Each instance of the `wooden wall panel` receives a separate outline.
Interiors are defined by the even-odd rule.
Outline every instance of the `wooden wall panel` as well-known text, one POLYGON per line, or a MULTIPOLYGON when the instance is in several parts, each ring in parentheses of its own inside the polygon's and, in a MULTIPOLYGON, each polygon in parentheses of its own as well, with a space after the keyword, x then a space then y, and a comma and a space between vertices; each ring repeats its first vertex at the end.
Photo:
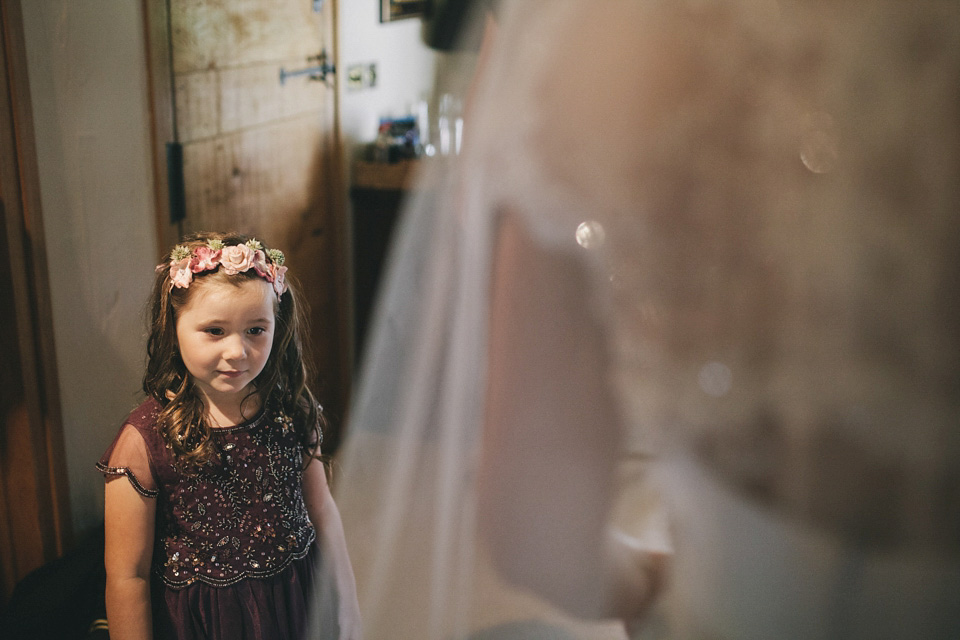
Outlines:
POLYGON ((290 59, 302 59, 317 54, 316 44, 322 37, 324 25, 320 16, 312 11, 312 3, 306 0, 171 0, 171 20, 174 55, 173 60, 174 74, 205 69, 247 65, 252 63, 290 59))
POLYGON ((188 225, 193 228, 202 223, 211 228, 237 227, 263 233, 273 226, 291 224, 284 220, 292 217, 301 225, 305 215, 314 225, 322 225, 326 215, 322 209, 320 175, 322 134, 315 126, 316 114, 276 121, 263 126, 218 136, 184 145, 184 164, 187 192, 188 225))
MULTIPOLYGON (((318 107, 325 111, 320 114, 324 122, 331 122, 332 118, 326 111, 329 104, 331 89, 322 82, 302 77, 287 79, 279 96, 281 117, 288 117, 304 114, 311 111, 317 112, 318 107)), ((287 71, 302 68, 303 61, 298 59, 289 59, 284 66, 287 71)), ((310 61, 306 66, 312 66, 318 64, 314 61, 310 61)), ((328 136, 333 132, 327 131, 328 136)))
POLYGON ((176 75, 175 91, 178 119, 179 142, 186 143, 271 123, 276 120, 312 113, 319 116, 329 89, 319 82, 302 77, 294 78, 281 85, 278 71, 281 65, 288 70, 296 69, 315 64, 304 59, 290 59, 279 63, 269 63, 243 67, 191 72, 176 75))
POLYGON ((215 71, 199 71, 179 74, 175 77, 175 95, 179 141, 183 143, 214 136, 219 133, 219 74, 215 71))
POLYGON ((220 106, 220 129, 223 133, 237 131, 241 129, 268 123, 281 117, 281 100, 287 88, 279 83, 277 65, 257 65, 253 66, 225 69, 220 72, 221 83, 220 106))
POLYGON ((290 78, 281 86, 278 71, 280 66, 289 71, 315 65, 304 58, 294 58, 275 63, 245 67, 225 69, 219 72, 221 81, 220 108, 220 132, 225 133, 263 124, 279 119, 311 113, 318 114, 325 104, 328 88, 321 83, 302 77, 290 78))

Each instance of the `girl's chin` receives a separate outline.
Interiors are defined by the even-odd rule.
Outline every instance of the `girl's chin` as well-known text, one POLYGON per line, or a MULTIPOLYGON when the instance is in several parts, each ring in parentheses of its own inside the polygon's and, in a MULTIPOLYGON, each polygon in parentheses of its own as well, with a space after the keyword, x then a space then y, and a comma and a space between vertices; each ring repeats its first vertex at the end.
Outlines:
POLYGON ((229 378, 221 377, 213 382, 212 384, 204 385, 203 391, 206 396, 215 401, 240 401, 255 390, 253 383, 240 377, 234 378, 229 378))

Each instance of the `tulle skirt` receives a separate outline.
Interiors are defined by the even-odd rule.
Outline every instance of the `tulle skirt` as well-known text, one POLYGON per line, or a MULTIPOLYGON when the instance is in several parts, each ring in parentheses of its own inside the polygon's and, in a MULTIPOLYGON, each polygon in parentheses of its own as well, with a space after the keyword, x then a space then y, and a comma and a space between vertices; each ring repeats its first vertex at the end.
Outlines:
MULTIPOLYGON (((297 640, 304 637, 317 578, 314 564, 315 552, 311 551, 305 558, 293 562, 280 574, 262 579, 247 579, 226 587, 218 587, 198 582, 181 589, 172 589, 161 583, 154 582, 154 619, 155 639, 161 640, 297 640)), ((336 626, 336 619, 329 619, 329 626, 336 626)))

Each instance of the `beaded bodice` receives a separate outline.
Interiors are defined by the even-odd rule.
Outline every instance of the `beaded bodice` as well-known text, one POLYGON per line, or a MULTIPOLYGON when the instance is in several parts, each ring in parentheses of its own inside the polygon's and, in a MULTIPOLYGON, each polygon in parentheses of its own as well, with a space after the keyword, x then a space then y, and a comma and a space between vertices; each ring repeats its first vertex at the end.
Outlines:
POLYGON ((281 413, 267 409, 251 420, 236 426, 214 430, 219 459, 190 474, 182 473, 175 463, 172 452, 157 430, 155 422, 161 406, 152 399, 145 402, 126 420, 142 437, 147 449, 153 482, 137 477, 123 462, 111 458, 112 446, 97 467, 109 475, 126 475, 141 494, 157 499, 157 518, 153 566, 156 572, 169 587, 181 588, 197 580, 217 586, 227 586, 249 577, 266 577, 280 573, 291 561, 304 557, 316 537, 305 506, 302 488, 302 451, 290 419, 281 413), (155 483, 156 489, 145 488, 155 483))

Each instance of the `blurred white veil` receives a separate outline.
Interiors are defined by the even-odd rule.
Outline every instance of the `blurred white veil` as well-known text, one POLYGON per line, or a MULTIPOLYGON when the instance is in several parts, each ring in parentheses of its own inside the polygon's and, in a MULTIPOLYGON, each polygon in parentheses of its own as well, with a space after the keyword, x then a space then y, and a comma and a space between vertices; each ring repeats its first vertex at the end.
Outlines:
MULTIPOLYGON (((474 79, 472 65, 450 69, 440 85, 461 90, 467 105, 462 156, 427 163, 393 243, 335 482, 369 639, 623 638, 620 625, 583 623, 499 576, 479 533, 478 489, 487 404, 491 294, 499 234, 505 216, 514 216, 536 246, 587 275, 586 291, 570 277, 571 297, 601 328, 610 362, 602 382, 617 397, 618 424, 587 424, 585 430, 618 445, 615 480, 640 478, 589 512, 609 513, 634 544, 657 550, 676 546, 676 566, 666 605, 672 637, 751 638, 867 638, 884 628, 894 637, 957 637, 960 523, 960 333, 960 222, 960 13, 955 2, 825 2, 817 0, 504 0, 498 4, 496 33, 474 79), (653 457, 667 461, 654 486, 648 473, 653 457), (660 493, 671 510, 674 539, 667 535, 660 493)), ((531 394, 541 378, 576 378, 582 355, 551 322, 535 328, 547 343, 555 330, 566 365, 538 368, 518 354, 517 366, 531 367, 531 394)), ((664 634, 655 624, 636 633, 664 634)), ((524 452, 535 469, 537 448, 524 452)), ((529 527, 544 526, 534 512, 529 527)))

